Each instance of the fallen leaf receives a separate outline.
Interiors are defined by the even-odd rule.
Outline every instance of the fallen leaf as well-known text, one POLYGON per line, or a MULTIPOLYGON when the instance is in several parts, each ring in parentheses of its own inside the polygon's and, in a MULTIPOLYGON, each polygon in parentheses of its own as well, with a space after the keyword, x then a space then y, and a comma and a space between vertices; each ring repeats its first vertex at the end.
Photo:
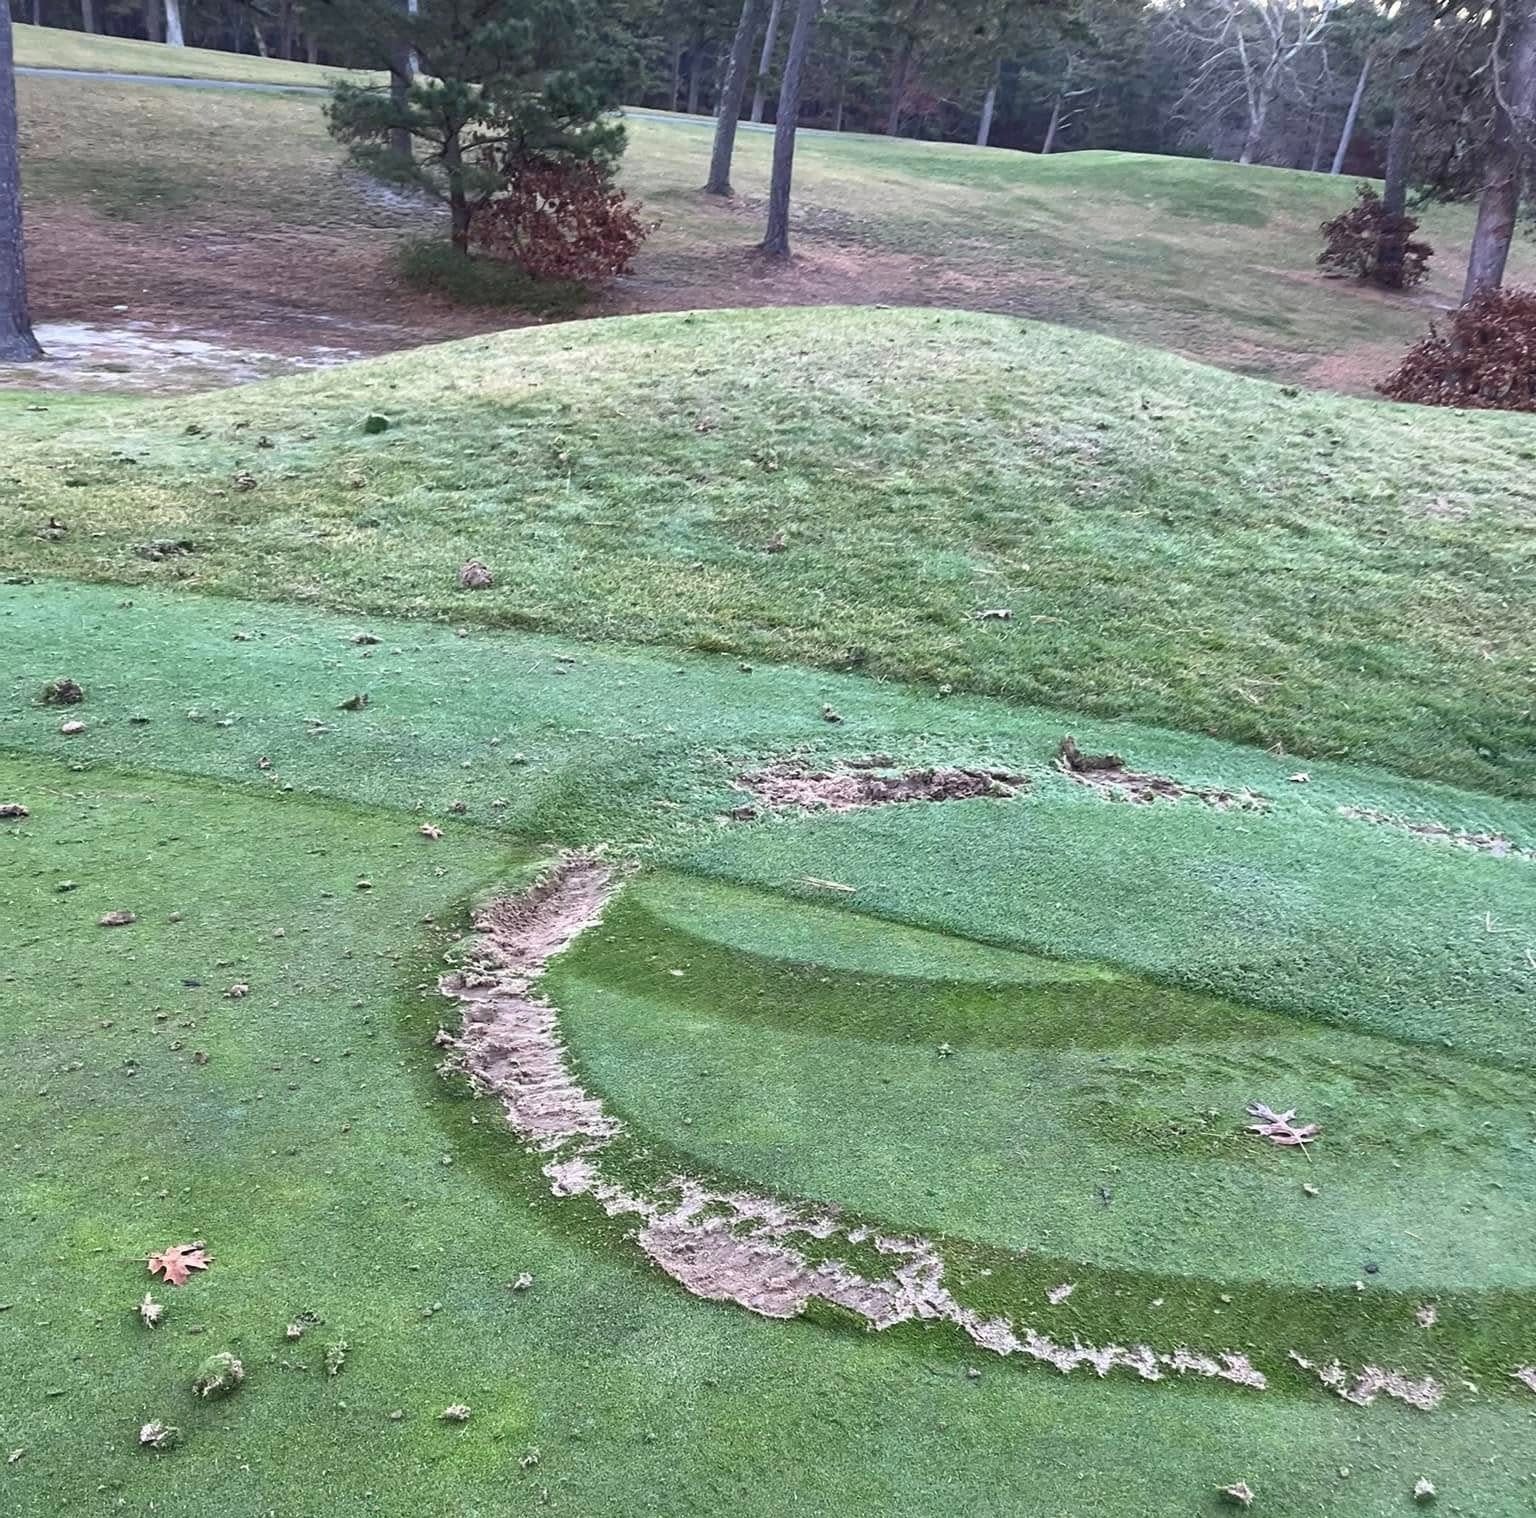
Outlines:
POLYGON ((442 1421, 457 1423, 467 1422, 471 1416, 471 1410, 468 1405, 460 1403, 454 1403, 445 1408, 439 1416, 442 1421))
POLYGON ((419 830, 420 835, 432 841, 440 840, 443 835, 442 829, 431 823, 424 823, 419 830))
POLYGON ((1246 1131, 1268 1140, 1278 1146, 1303 1147, 1316 1138, 1321 1129, 1316 1124, 1294 1125, 1295 1109, 1280 1114, 1261 1102, 1251 1102, 1246 1109, 1249 1115, 1260 1120, 1247 1126, 1246 1131))
POLYGON ((1415 1501, 1423 1503, 1433 1501, 1437 1495, 1437 1490, 1432 1482, 1421 1476, 1415 1483, 1412 1494, 1415 1501))
POLYGON ((1011 608, 994 608, 976 611, 973 615, 974 619, 980 621, 989 621, 993 620, 1002 621, 1011 620, 1013 615, 1011 608))
POLYGON ((844 720, 840 713, 829 704, 824 703, 821 710, 821 714, 824 721, 835 724, 840 723, 844 720))
POLYGON ((1071 1283, 1062 1283, 1046 1291, 1047 1301, 1053 1306, 1058 1305, 1069 1297, 1075 1289, 1075 1285, 1071 1283))
POLYGON ((7 1457, 6 1465, 14 1465, 22 1459, 26 1451, 24 1447, 18 1447, 10 1452, 7 1457))
POLYGON ((158 1325, 164 1314, 164 1305, 157 1302, 147 1292, 138 1307, 138 1314, 144 1326, 153 1328, 158 1325))
POLYGON ((1245 1509, 1251 1506, 1257 1494, 1244 1482, 1240 1481, 1217 1489, 1219 1494, 1229 1502, 1245 1509))
POLYGON ((338 703, 338 710, 355 712, 363 710, 368 704, 369 700, 367 693, 355 693, 338 703))
POLYGON ((1306 772, 1295 772, 1288 776, 1288 782, 1298 784, 1310 782, 1310 775, 1306 772))
POLYGON ((25 819, 30 815, 29 810, 25 805, 18 803, 2 803, 0 807, 0 819, 12 820, 17 819, 25 819))
POLYGON ((201 1240, 189 1243, 173 1245, 148 1257, 148 1268, 151 1274, 162 1273, 167 1285, 183 1286, 189 1279, 192 1272, 206 1270, 212 1262, 201 1240))
POLYGON ((512 1284, 512 1291, 525 1291, 533 1285, 534 1279, 529 1272, 521 1272, 512 1284))
POLYGON ((61 724, 58 730, 62 735, 73 736, 86 732, 86 724, 78 720, 71 720, 61 724))
POLYGON ((237 1000, 242 999, 249 994, 250 988, 247 983, 234 983, 223 994, 226 999, 237 1000))
POLYGON ((472 559, 464 563, 458 572, 457 580, 461 589, 476 590, 491 588, 494 583, 494 576, 487 566, 477 560, 472 559))
POLYGON ((98 920, 98 925, 106 927, 115 927, 128 925, 133 923, 137 920, 134 912, 127 910, 115 910, 102 915, 98 920))

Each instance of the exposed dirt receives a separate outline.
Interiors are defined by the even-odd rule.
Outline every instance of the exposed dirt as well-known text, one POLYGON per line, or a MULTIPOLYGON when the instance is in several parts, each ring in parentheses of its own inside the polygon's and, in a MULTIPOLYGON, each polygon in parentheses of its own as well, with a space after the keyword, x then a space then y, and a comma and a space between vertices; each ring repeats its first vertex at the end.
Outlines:
POLYGON ((1324 1386, 1342 1399, 1359 1406, 1369 1406, 1382 1394, 1423 1411, 1431 1411, 1439 1406, 1444 1396, 1444 1387, 1429 1377, 1416 1379, 1369 1364, 1354 1372, 1347 1371, 1336 1359, 1325 1364, 1314 1362, 1292 1350, 1288 1356, 1299 1368, 1313 1373, 1324 1386))
MULTIPOLYGON (((1101 1377, 1118 1368, 1153 1382, 1187 1374, 1263 1391, 1268 1380, 1244 1353, 1062 1342, 1001 1317, 986 1317, 958 1301, 947 1285, 945 1260, 931 1241, 846 1224, 836 1206, 798 1204, 744 1190, 721 1191, 696 1178, 676 1174, 648 1188, 605 1173, 602 1156, 624 1133, 623 1125, 579 1085, 559 1034, 557 1010, 532 989, 548 962, 597 919, 616 888, 614 871, 591 855, 567 854, 527 891, 495 902, 476 915, 478 937, 467 968, 444 977, 440 987, 463 1008, 463 1036, 439 1035, 435 1043, 455 1045, 465 1070, 482 1089, 500 1096, 512 1128, 533 1151, 550 1155, 542 1168, 556 1197, 589 1196, 611 1216, 635 1219, 635 1243, 660 1268, 692 1294, 775 1318, 799 1317, 813 1300, 837 1305, 878 1330, 909 1321, 940 1322, 958 1329, 981 1349, 1038 1360, 1065 1373, 1087 1367, 1101 1377), (788 1242, 796 1237, 869 1248, 892 1261, 889 1271, 872 1277, 821 1248, 814 1259, 788 1242)), ((1343 1398, 1364 1406, 1381 1393, 1427 1409, 1438 1404, 1442 1388, 1370 1365, 1352 1373, 1335 1363, 1319 1368, 1292 1351, 1291 1358, 1343 1398)), ((1059 1304, 1072 1288, 1059 1286, 1047 1295, 1059 1304)))
MULTIPOLYGON (((982 797, 1009 798, 1027 785, 1025 776, 1002 770, 950 767, 900 770, 884 755, 861 760, 847 760, 824 770, 784 762, 743 774, 733 783, 736 789, 753 796, 768 810, 847 811, 903 803, 967 800, 982 797)), ((727 813, 733 820, 749 820, 758 813, 754 806, 742 806, 727 813)))
POLYGON ((1431 842, 1447 843, 1500 857, 1511 857, 1536 861, 1536 849, 1516 845, 1502 835, 1452 828, 1434 821, 1415 821, 1399 817, 1368 807, 1341 806, 1338 811, 1342 816, 1404 831, 1431 842))
POLYGON ((395 276, 392 259, 400 230, 370 227, 307 231, 287 226, 266 233, 168 228, 114 220, 83 209, 44 205, 28 213, 27 236, 33 312, 51 359, 43 364, 0 366, 0 385, 173 390, 201 389, 524 324, 511 313, 466 309, 403 287, 395 276))
POLYGON ((1123 757, 1113 754, 1083 754, 1073 738, 1069 735, 1062 739, 1055 766, 1076 781, 1097 791, 1107 799, 1149 805, 1159 800, 1177 801, 1192 798, 1219 809, 1265 810, 1269 804, 1268 798, 1248 790, 1236 792, 1217 787, 1192 786, 1165 776, 1127 770, 1123 757))

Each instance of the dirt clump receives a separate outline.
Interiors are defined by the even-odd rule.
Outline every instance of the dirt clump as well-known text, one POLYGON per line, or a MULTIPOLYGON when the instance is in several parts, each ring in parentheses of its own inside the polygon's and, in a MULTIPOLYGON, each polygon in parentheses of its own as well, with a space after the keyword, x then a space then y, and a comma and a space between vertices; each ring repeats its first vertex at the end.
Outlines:
MULTIPOLYGON (((1024 776, 1006 770, 963 767, 898 769, 888 755, 842 761, 823 770, 786 762, 742 774, 734 784, 737 789, 753 796, 768 810, 847 811, 902 803, 955 801, 988 797, 1004 799, 1013 797, 1028 784, 1024 776)), ((756 808, 737 806, 725 814, 734 820, 748 820, 756 808)))
POLYGON ((1094 789, 1106 799, 1149 805, 1161 799, 1175 801, 1192 798, 1219 809, 1266 809, 1269 799, 1249 790, 1233 791, 1218 787, 1192 786, 1166 776, 1129 770, 1123 757, 1114 753, 1084 754, 1070 734, 1060 741, 1055 767, 1079 783, 1094 789))
POLYGON ((72 678, 62 677, 43 685, 39 699, 43 705, 60 706, 78 704, 84 701, 85 695, 83 688, 72 678))

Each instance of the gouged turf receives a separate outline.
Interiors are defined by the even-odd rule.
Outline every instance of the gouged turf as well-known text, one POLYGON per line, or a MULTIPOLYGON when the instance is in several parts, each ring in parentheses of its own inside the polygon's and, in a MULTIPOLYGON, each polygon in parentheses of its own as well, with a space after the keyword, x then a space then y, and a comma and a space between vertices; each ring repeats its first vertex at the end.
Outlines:
POLYGON ((43 412, 7 407, 9 501, 0 508, 0 563, 20 572, 162 585, 616 639, 794 660, 1198 731, 1303 755, 1345 757, 1504 794, 1529 795, 1536 774, 1526 672, 1536 653, 1525 583, 1535 450, 1519 418, 1419 410, 1293 392, 1088 335, 986 316, 840 309, 644 317, 509 334, 189 400, 43 412), (476 595, 457 589, 457 568, 472 556, 492 566, 496 587, 476 595), (153 561, 142 553, 155 539, 191 540, 193 552, 153 561), (392 418, 387 432, 365 436, 361 419, 375 409, 392 418))
POLYGON ((1303 786, 1264 753, 1146 728, 1073 722, 1081 740, 1192 782, 1254 788, 1274 798, 1266 815, 1102 803, 1048 766, 1065 717, 815 672, 650 653, 137 589, 43 583, 0 589, 10 683, 1 722, 0 799, 27 801, 33 817, 0 827, 4 1126, 21 1145, 8 1172, 0 1331, 18 1375, 0 1381, 7 1501, 27 1518, 114 1497, 171 1511, 383 1513, 783 1511, 787 1495, 813 1511, 947 1511, 1142 1513, 1213 1505, 1215 1486, 1243 1478, 1284 1509, 1365 1518, 1401 1511, 1419 1475, 1497 1518, 1527 1501, 1518 1451, 1531 1412, 1503 1376, 1530 1319, 1520 1217, 1531 1196, 1528 1078, 1522 1066, 1530 864, 1424 842, 1337 815, 1359 803, 1533 841, 1530 807, 1324 762, 1303 786), (1080 1282, 1059 1324, 1088 1338, 1149 1333, 1381 1358, 1487 1383, 1442 1415, 1348 1408, 1282 1367, 1270 1393, 1073 1380, 992 1360, 921 1327, 873 1337, 829 1318, 784 1325, 688 1300, 581 1204, 557 1204, 486 1104, 461 1099, 431 1075, 440 999, 424 999, 468 896, 526 880, 530 852, 597 840, 683 874, 649 873, 549 982, 570 1007, 576 1057, 639 1128, 638 1168, 683 1161, 941 1229, 957 1276, 983 1305, 1012 1312, 1064 1277, 1080 1282), (737 767, 800 745, 817 754, 885 751, 1025 768, 1032 787, 1021 799, 723 826, 737 767), (1238 1101, 1250 1075, 1284 1079, 1327 1120, 1316 1238, 1222 1248, 1222 1219, 1183 1209, 1225 1168, 1234 1205, 1306 1221, 1292 1187, 1307 1164, 1217 1127, 1166 1134, 1169 1110, 1238 1101), (985 1169, 1017 1186, 1002 1113, 1050 1069, 1085 1083, 1040 1105, 1083 1156, 1005 1218, 985 1169), (217 1258, 152 1335, 135 1320, 144 1251, 204 1236, 217 1258), (967 1189, 936 1183, 959 1151, 951 1126, 898 1133, 947 1082, 994 1128, 967 1189), (205 1353, 228 1345, 247 1360, 248 1382, 232 1402, 199 1409, 185 1385, 205 1353), (1190 1244, 1186 1264, 1127 1255, 1161 1197, 1190 1244), (66 672, 87 688, 74 739, 35 691, 66 672), (139 1423, 179 1423, 188 1442, 162 1459, 134 1447, 139 1423), (1027 1217, 1066 1252, 1002 1260, 1027 1217), (1418 1254, 1399 1232, 1413 1204, 1448 1230, 1418 1254), (1147 874, 1160 854, 1205 884, 1198 902, 1147 874), (1446 1316, 1424 1347, 1405 1313, 1431 1293, 1446 1316), (307 1309, 327 1322, 294 1346, 282 1326, 307 1309), (318 1367, 337 1334, 352 1348, 334 1383, 318 1367), (1249 955, 1242 923, 1267 924, 1268 956, 1249 955), (1358 1295, 1349 1271, 1378 1255, 1384 1270, 1358 1295), (853 900, 804 883, 808 874, 856 884, 853 900), (475 1408, 462 1430, 434 1418, 455 1400, 475 1408), (881 1090, 855 1114, 860 1061, 881 1090), (1394 1083, 1407 1079, 1403 1133, 1390 1123, 1394 1083), (140 911, 130 928, 96 927, 117 906, 140 911), (1129 1128, 1112 1114, 1133 1086, 1129 1128))

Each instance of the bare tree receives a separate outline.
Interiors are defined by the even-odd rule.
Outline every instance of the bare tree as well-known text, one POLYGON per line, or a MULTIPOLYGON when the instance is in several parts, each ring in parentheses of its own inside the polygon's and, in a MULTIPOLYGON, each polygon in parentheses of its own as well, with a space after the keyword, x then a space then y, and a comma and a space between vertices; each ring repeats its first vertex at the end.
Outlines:
POLYGON ((976 141, 978 146, 988 146, 994 114, 1002 67, 1000 58, 995 64, 983 99, 976 141))
POLYGON ((795 18, 784 68, 777 107, 767 226, 761 250, 776 257, 789 257, 789 206, 803 67, 822 0, 797 0, 795 18))
POLYGON ((751 120, 755 123, 762 123, 766 102, 766 90, 775 52, 783 0, 771 0, 769 13, 754 91, 751 110, 751 120))
POLYGON ((41 351, 33 334, 28 311, 23 240, 12 27, 9 0, 0 0, 0 359, 11 361, 41 358, 41 351))
POLYGON ((1497 32, 1490 61, 1494 106, 1493 132, 1487 152, 1477 217, 1462 300, 1501 285, 1518 213, 1522 180, 1536 144, 1536 0, 1506 0, 1499 13, 1497 32))
POLYGON ((1209 123, 1236 111, 1243 124, 1238 162, 1250 164, 1258 157, 1272 110, 1306 54, 1322 44, 1340 0, 1216 0, 1209 4, 1187 4, 1170 13, 1168 22, 1193 68, 1190 81, 1177 102, 1176 110, 1187 117, 1197 117, 1209 123))
POLYGON ((722 196, 731 196, 730 174, 737 128, 760 7, 760 0, 743 0, 741 14, 730 52, 720 96, 709 175, 705 187, 706 193, 722 196))
POLYGON ((165 41, 168 46, 181 48, 185 46, 183 23, 181 11, 180 0, 164 0, 165 28, 165 41))
POLYGON ((1364 57, 1343 125, 1329 173, 1335 177, 1341 174, 1358 118, 1373 59, 1368 50, 1364 57))

